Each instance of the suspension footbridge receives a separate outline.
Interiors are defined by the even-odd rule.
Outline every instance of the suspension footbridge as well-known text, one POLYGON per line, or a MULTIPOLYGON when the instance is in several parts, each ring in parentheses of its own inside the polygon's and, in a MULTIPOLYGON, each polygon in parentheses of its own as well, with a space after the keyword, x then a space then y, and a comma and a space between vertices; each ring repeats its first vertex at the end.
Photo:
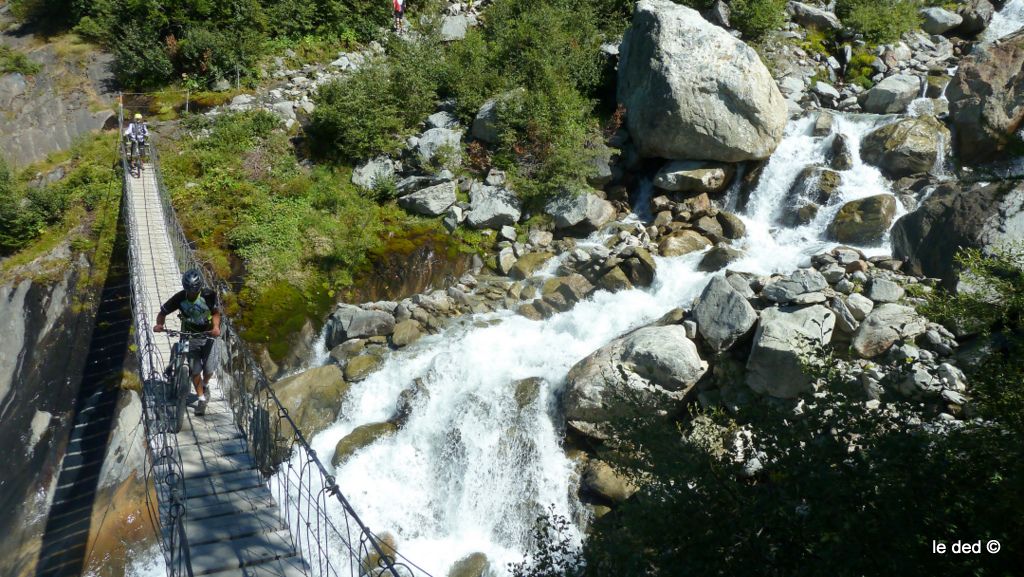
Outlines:
MULTIPOLYGON (((127 155, 122 154, 123 182, 122 215, 127 233, 135 346, 143 389, 143 416, 148 446, 147 470, 155 487, 155 502, 149 504, 161 526, 161 543, 168 576, 255 577, 332 577, 337 576, 430 577, 389 547, 365 526, 273 392, 270 384, 228 317, 222 317, 222 338, 218 340, 220 366, 207 394, 211 397, 205 416, 197 416, 189 409, 178 431, 174 390, 164 373, 171 354, 171 337, 151 331, 160 305, 180 289, 181 271, 196 268, 203 272, 207 285, 222 291, 227 287, 198 262, 175 214, 162 181, 156 147, 150 144, 149 154, 136 177, 129 168, 127 155)), ((167 328, 177 329, 177 319, 168 318, 167 328)))

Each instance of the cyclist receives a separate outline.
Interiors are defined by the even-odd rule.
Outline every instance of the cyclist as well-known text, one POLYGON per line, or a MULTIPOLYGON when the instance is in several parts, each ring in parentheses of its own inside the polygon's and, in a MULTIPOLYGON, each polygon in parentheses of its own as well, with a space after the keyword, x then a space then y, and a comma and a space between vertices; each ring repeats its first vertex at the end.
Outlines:
POLYGON ((189 356, 189 361, 194 385, 198 398, 195 410, 197 417, 205 414, 208 398, 206 388, 216 367, 216 358, 213 339, 220 336, 221 315, 216 292, 203 287, 202 277, 197 269, 186 271, 182 278, 183 290, 175 294, 163 304, 157 316, 153 332, 163 332, 166 316, 175 311, 181 311, 183 332, 204 332, 213 338, 193 338, 189 356))
POLYGON ((148 129, 141 114, 136 113, 132 121, 128 126, 124 133, 124 137, 129 141, 131 147, 131 151, 130 157, 134 163, 137 159, 141 157, 142 149, 148 136, 148 129))

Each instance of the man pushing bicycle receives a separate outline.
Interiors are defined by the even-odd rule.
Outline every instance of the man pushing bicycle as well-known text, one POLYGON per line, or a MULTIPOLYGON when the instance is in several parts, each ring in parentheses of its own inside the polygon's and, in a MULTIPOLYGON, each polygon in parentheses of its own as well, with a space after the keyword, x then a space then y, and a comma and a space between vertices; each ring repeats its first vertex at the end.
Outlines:
POLYGON ((216 367, 216 358, 214 346, 214 338, 219 337, 221 316, 217 295, 215 291, 203 287, 202 278, 198 270, 193 269, 186 272, 182 278, 183 290, 174 295, 163 304, 157 316, 153 332, 163 332, 166 315, 179 310, 182 321, 182 332, 191 333, 204 333, 212 338, 197 337, 192 339, 188 359, 195 389, 198 398, 195 410, 197 417, 205 414, 208 398, 206 389, 216 367))

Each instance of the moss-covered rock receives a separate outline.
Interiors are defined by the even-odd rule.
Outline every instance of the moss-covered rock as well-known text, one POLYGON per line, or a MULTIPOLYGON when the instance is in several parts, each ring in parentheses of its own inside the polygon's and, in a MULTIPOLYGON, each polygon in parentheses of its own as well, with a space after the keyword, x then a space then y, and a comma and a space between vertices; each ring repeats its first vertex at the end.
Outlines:
POLYGON ((861 142, 861 155, 864 161, 879 167, 888 177, 897 178, 919 173, 933 173, 940 155, 948 154, 950 147, 950 132, 946 126, 935 118, 930 116, 922 116, 915 118, 908 118, 881 127, 868 134, 861 142))
POLYGON ((509 272, 509 276, 514 279, 523 280, 531 276, 545 264, 549 260, 554 256, 552 253, 544 252, 535 252, 526 254, 519 258, 511 268, 509 272))
POLYGON ((448 572, 448 577, 482 577, 486 572, 489 566, 487 556, 483 553, 478 552, 465 556, 452 565, 448 572))
POLYGON ((696 231, 685 229, 673 233, 660 241, 659 248, 662 256, 680 256, 704 249, 712 245, 712 242, 696 231))
POLYGON ((864 245, 879 243, 892 224, 896 209, 896 198, 887 194, 883 194, 849 202, 842 207, 828 228, 828 235, 839 242, 864 245))
POLYGON ((307 438, 311 437, 323 430, 335 421, 343 403, 344 397, 349 389, 349 384, 345 381, 341 368, 332 364, 321 367, 314 368, 281 380, 272 385, 273 390, 294 421, 307 438))
POLYGON ((363 380, 371 373, 377 369, 381 363, 380 356, 373 354, 366 354, 351 359, 347 364, 344 371, 344 376, 347 381, 352 382, 357 382, 363 380))
POLYGON ((393 422, 370 423, 358 427, 339 441, 336 446, 331 462, 337 468, 358 451, 368 446, 381 438, 395 433, 399 429, 393 422))

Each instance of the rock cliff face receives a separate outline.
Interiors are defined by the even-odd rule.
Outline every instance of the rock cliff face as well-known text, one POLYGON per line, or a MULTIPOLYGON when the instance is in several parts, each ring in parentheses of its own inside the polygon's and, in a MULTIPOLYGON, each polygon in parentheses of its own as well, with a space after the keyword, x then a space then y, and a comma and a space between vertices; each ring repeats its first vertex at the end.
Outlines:
POLYGON ((91 327, 89 306, 76 313, 72 303, 78 268, 73 266, 57 282, 46 284, 25 280, 12 282, 0 287, 0 381, 0 458, 3 463, 19 463, 17 467, 3 467, 0 473, 0 510, 7 512, 0 519, 0 574, 18 575, 26 563, 30 566, 35 563, 32 543, 38 544, 69 432, 73 407, 82 371, 91 327))
MULTIPOLYGON (((76 45, 66 49, 51 45, 35 46, 31 36, 9 29, 0 33, 0 44, 17 49, 28 54, 29 59, 43 66, 39 73, 29 76, 18 73, 0 75, 0 154, 14 166, 23 166, 45 158, 48 154, 68 148, 81 136, 101 128, 113 118, 114 86, 110 69, 111 57, 83 45, 76 45)), ((0 14, 0 30, 9 25, 0 14)))

